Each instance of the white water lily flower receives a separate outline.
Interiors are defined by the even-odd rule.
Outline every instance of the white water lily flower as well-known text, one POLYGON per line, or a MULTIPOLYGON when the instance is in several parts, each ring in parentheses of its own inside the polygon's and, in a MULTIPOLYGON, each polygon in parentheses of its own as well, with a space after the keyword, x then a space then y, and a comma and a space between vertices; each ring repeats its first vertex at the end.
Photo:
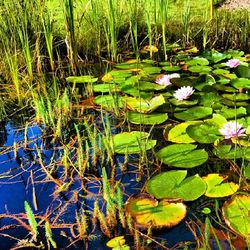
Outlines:
POLYGON ((165 86, 168 86, 172 84, 170 81, 171 79, 176 78, 180 78, 180 75, 176 73, 172 73, 174 74, 165 75, 161 75, 157 77, 155 82, 158 84, 165 86))
POLYGON ((235 68, 239 66, 240 64, 240 60, 238 59, 232 59, 228 60, 228 62, 226 63, 226 67, 227 66, 231 68, 235 68))
POLYGON ((180 101, 188 99, 194 92, 195 90, 194 91, 193 87, 189 86, 185 86, 175 91, 175 93, 173 95, 176 99, 180 101))
POLYGON ((236 138, 244 136, 246 136, 245 131, 247 130, 244 128, 242 128, 242 124, 240 124, 235 121, 232 121, 225 123, 221 129, 219 131, 224 137, 225 139, 236 138))

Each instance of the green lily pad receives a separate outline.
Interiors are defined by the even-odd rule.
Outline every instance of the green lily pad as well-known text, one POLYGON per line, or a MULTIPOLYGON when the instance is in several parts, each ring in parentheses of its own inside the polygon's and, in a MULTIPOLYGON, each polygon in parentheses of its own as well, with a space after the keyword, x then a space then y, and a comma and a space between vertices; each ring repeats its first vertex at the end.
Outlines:
POLYGON ((147 194, 142 194, 136 197, 130 197, 126 203, 126 212, 131 215, 135 222, 137 226, 144 228, 148 228, 149 227, 153 228, 172 227, 180 223, 185 217, 187 212, 186 207, 183 203, 179 202, 175 202, 164 199, 159 202, 151 196, 147 194))
POLYGON ((162 68, 164 70, 168 72, 176 72, 181 70, 182 69, 178 66, 166 66, 162 68))
POLYGON ((209 119, 204 120, 204 122, 208 123, 206 124, 211 124, 213 126, 221 128, 222 125, 226 123, 227 123, 227 119, 223 116, 219 114, 213 114, 213 117, 209 119))
POLYGON ((191 138, 200 143, 203 143, 208 144, 213 143, 218 139, 220 138, 219 133, 218 127, 213 126, 207 123, 202 123, 204 124, 192 125, 188 126, 186 130, 187 133, 191 138))
POLYGON ((143 91, 154 91, 161 90, 165 89, 165 86, 157 84, 156 84, 149 82, 143 81, 139 81, 138 85, 134 86, 143 91))
POLYGON ((185 100, 181 101, 176 99, 177 98, 173 98, 169 99, 169 102, 176 106, 181 107, 187 107, 196 105, 198 103, 198 99, 189 100, 185 100))
POLYGON ((160 150, 156 155, 158 159, 159 159, 166 164, 170 166, 184 168, 192 168, 200 165, 204 163, 208 160, 208 156, 207 152, 203 149, 196 149, 198 145, 186 144, 175 144, 166 147, 160 150))
POLYGON ((143 69, 144 70, 140 71, 140 74, 144 75, 159 74, 161 72, 161 68, 157 67, 156 67, 150 66, 152 67, 143 67, 143 69))
POLYGON ((213 111, 213 109, 209 107, 208 107, 196 106, 198 107, 193 107, 186 110, 182 112, 175 112, 174 115, 177 119, 187 121, 189 121, 201 119, 209 116, 212 115, 213 111))
POLYGON ((197 199, 205 193, 206 189, 206 184, 201 177, 197 175, 186 178, 187 174, 187 170, 174 170, 167 172, 161 173, 155 176, 148 181, 146 185, 146 191, 158 199, 166 198, 170 199, 172 198, 174 199, 179 198, 185 201, 192 201, 197 199))
POLYGON ((97 81, 99 79, 97 78, 93 78, 95 77, 88 75, 84 75, 86 76, 70 76, 66 78, 67 83, 68 82, 77 83, 93 83, 97 81))
POLYGON ((218 52, 218 51, 213 50, 211 51, 204 51, 202 54, 202 56, 206 58, 210 61, 214 63, 217 63, 224 60, 224 59, 228 59, 231 58, 231 55, 226 54, 218 52))
POLYGON ((100 96, 96 96, 93 101, 96 105, 99 105, 110 110, 114 110, 113 109, 118 107, 120 108, 123 108, 123 105, 122 100, 120 96, 110 95, 102 95, 100 96))
POLYGON ((127 154, 140 153, 141 151, 145 151, 151 149, 155 146, 157 141, 149 139, 149 133, 137 131, 132 131, 134 132, 126 132, 120 133, 115 135, 111 137, 110 145, 113 145, 113 151, 120 154, 127 154))
POLYGON ((243 65, 239 65, 235 70, 236 75, 239 77, 246 78, 250 78, 250 67, 245 66, 243 65))
POLYGON ((199 104, 206 107, 210 107, 216 104, 220 103, 221 98, 219 94, 214 92, 211 92, 207 93, 202 93, 200 96, 200 102, 199 104))
POLYGON ((192 65, 199 65, 204 66, 209 65, 209 61, 205 58, 201 57, 196 56, 198 57, 195 57, 192 59, 186 62, 186 64, 191 66, 192 65))
POLYGON ((192 66, 188 68, 189 71, 195 73, 208 73, 213 69, 209 66, 195 65, 197 66, 192 66))
MULTIPOLYGON (((234 145, 220 145, 216 147, 215 147, 213 151, 215 155, 216 155, 221 159, 238 159, 243 158, 250 161, 250 147, 245 147, 234 145)), ((237 143, 238 145, 238 142, 237 143)))
POLYGON ((243 88, 250 89, 250 79, 242 78, 237 78, 239 79, 235 79, 231 81, 231 85, 236 88, 239 89, 239 88, 243 88))
POLYGON ((168 114, 166 113, 154 113, 146 114, 134 112, 128 112, 128 118, 129 122, 133 123, 134 124, 140 124, 151 125, 160 124, 164 122, 168 119, 168 114))
POLYGON ((221 69, 215 69, 214 71, 213 69, 213 74, 219 75, 223 75, 228 74, 231 72, 229 70, 221 69))
POLYGON ((222 97, 232 101, 237 101, 235 102, 242 101, 246 101, 250 99, 250 96, 248 94, 242 93, 238 93, 240 94, 222 94, 222 97))
POLYGON ((225 197, 234 194, 239 189, 239 185, 235 183, 231 182, 227 182, 228 176, 215 173, 211 174, 209 174, 206 176, 201 178, 206 182, 207 186, 207 189, 205 195, 208 197, 225 197))
POLYGON ((145 100, 141 98, 128 97, 124 97, 123 100, 125 106, 130 110, 142 113, 149 113, 155 110, 163 104, 165 103, 165 98, 161 95, 157 96, 156 96, 150 100, 145 100))
POLYGON ((244 168, 244 176, 248 179, 250 179, 250 164, 248 165, 244 168))
POLYGON ((107 73, 102 77, 102 81, 105 82, 120 83, 125 81, 126 79, 127 78, 131 76, 133 74, 130 72, 119 70, 113 70, 107 73))
POLYGON ((120 91, 120 87, 116 85, 111 83, 112 84, 96 84, 92 86, 94 92, 110 93, 114 92, 118 92, 120 91))
POLYGON ((220 110, 216 110, 216 113, 221 115, 227 119, 234 119, 236 117, 241 117, 247 115, 247 111, 246 108, 242 107, 236 108, 238 109, 233 108, 229 108, 225 106, 220 110))
MULTIPOLYGON (((144 99, 151 99, 153 96, 154 95, 153 92, 147 92, 141 91, 136 87, 135 87, 132 85, 128 85, 121 87, 121 91, 124 93, 125 93, 134 97, 140 98, 143 100, 144 99)), ((123 97, 123 99, 130 98, 128 97, 123 97)), ((133 98, 135 99, 137 98, 133 98)))
POLYGON ((246 238, 249 243, 250 239, 250 215, 249 217, 250 209, 250 198, 249 194, 237 194, 231 199, 225 202, 222 208, 222 213, 226 223, 231 229, 242 236, 246 238))
POLYGON ((201 123, 198 121, 194 121, 190 122, 186 122, 182 123, 176 125, 166 133, 164 130, 164 137, 168 139, 166 140, 176 143, 193 143, 196 141, 188 135, 186 131, 187 127, 194 124, 201 123))
POLYGON ((194 85, 195 89, 200 90, 198 91, 203 91, 203 89, 210 88, 212 87, 210 86, 213 86, 216 82, 215 78, 212 75, 208 74, 203 74, 199 76, 196 81, 194 85))
POLYGON ((221 84, 214 84, 213 86, 216 90, 226 92, 233 93, 237 92, 237 89, 236 89, 232 87, 221 84))

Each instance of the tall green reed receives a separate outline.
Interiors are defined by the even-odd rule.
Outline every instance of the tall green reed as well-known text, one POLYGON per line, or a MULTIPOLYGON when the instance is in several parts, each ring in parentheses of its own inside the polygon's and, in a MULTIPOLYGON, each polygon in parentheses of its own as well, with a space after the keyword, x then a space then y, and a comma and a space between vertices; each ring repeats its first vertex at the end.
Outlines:
POLYGON ((168 12, 169 2, 168 0, 159 0, 159 13, 161 26, 162 34, 162 43, 163 47, 164 55, 165 60, 167 60, 167 56, 166 41, 166 30, 167 16, 168 12))
POLYGON ((70 62, 72 73, 75 74, 77 73, 77 42, 75 38, 75 30, 74 11, 73 0, 63 0, 64 2, 64 8, 65 26, 67 34, 67 35, 65 40, 68 52, 68 57, 70 62))
POLYGON ((45 40, 46 42, 46 46, 49 57, 50 62, 50 66, 53 73, 55 70, 55 65, 53 53, 53 24, 52 15, 48 13, 43 13, 43 16, 41 17, 42 21, 43 28, 45 40))
POLYGON ((111 56, 112 60, 116 61, 117 59, 117 26, 116 15, 118 11, 117 8, 118 5, 116 5, 117 1, 115 0, 108 0, 107 17, 107 28, 110 38, 111 52, 111 56))

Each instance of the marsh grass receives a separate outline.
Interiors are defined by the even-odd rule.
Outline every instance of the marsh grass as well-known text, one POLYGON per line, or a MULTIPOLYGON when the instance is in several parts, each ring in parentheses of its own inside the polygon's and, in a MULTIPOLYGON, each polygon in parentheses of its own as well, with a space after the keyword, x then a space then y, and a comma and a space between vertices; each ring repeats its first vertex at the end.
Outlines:
MULTIPOLYGON (((0 18, 1 22, 0 29, 0 37, 1 41, 0 50, 3 56, 3 76, 14 85, 18 103, 21 104, 21 97, 26 90, 34 92, 33 81, 40 77, 50 68, 54 75, 61 77, 67 73, 76 74, 81 71, 81 63, 85 60, 98 57, 117 61, 121 56, 123 51, 130 50, 139 58, 139 51, 145 45, 150 45, 150 57, 153 57, 152 44, 161 48, 159 55, 167 59, 167 51, 166 44, 177 41, 185 47, 195 45, 201 48, 234 48, 248 50, 250 14, 248 10, 231 12, 223 9, 216 9, 211 0, 194 1, 190 0, 183 1, 161 0, 144 0, 136 1, 132 0, 126 1, 109 0, 105 2, 98 0, 63 0, 61 4, 55 0, 49 1, 34 0, 30 2, 25 0, 22 4, 16 0, 12 1, 6 0, 1 6, 0 18), (71 71, 65 65, 69 60, 71 71)), ((58 91, 54 80, 54 92, 58 91)))

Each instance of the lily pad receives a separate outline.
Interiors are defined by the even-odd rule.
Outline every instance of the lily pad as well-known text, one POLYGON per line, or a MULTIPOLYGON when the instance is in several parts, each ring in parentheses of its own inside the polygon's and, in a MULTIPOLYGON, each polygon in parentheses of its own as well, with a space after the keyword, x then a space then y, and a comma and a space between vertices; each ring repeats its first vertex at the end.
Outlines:
POLYGON ((250 164, 248 165, 244 168, 244 176, 248 179, 250 180, 250 164))
POLYGON ((188 135, 186 131, 187 127, 194 124, 201 123, 198 121, 194 122, 194 121, 190 122, 186 122, 182 123, 176 125, 166 133, 164 130, 164 137, 168 139, 166 140, 176 143, 193 143, 196 141, 188 135))
POLYGON ((208 197, 224 197, 229 196, 235 193, 239 189, 239 185, 235 183, 231 182, 227 182, 228 176, 215 173, 211 174, 206 175, 208 176, 202 177, 204 181, 205 181, 207 185, 207 189, 205 195, 208 197))
POLYGON ((250 96, 248 94, 242 93, 238 93, 240 94, 222 94, 222 97, 232 101, 237 101, 235 102, 242 101, 246 101, 250 99, 250 96))
POLYGON ((95 92, 110 93, 114 92, 118 92, 120 91, 120 87, 116 85, 111 83, 112 84, 96 84, 91 87, 93 87, 93 91, 95 92))
POLYGON ((223 75, 231 73, 230 72, 230 71, 223 69, 215 69, 214 71, 213 69, 213 74, 219 75, 223 75))
POLYGON ((247 111, 245 107, 240 107, 236 109, 234 108, 229 108, 225 106, 220 110, 216 111, 216 113, 221 115, 225 117, 227 119, 234 119, 236 117, 241 117, 246 115, 247 113, 247 111))
POLYGON ((188 68, 189 71, 195 73, 208 73, 213 69, 209 66, 205 66, 197 65, 196 66, 192 66, 188 68))
POLYGON ((99 79, 97 78, 93 78, 95 77, 88 75, 84 75, 86 76, 70 76, 66 78, 67 83, 68 82, 77 83, 93 83, 97 81, 99 79))
POLYGON ((113 70, 107 73, 102 77, 102 81, 105 82, 114 82, 118 83, 120 82, 124 82, 126 78, 130 77, 133 74, 130 72, 119 70, 113 70))
POLYGON ((187 212, 186 207, 183 203, 179 202, 175 202, 164 199, 159 202, 151 196, 147 194, 142 194, 136 197, 130 197, 126 203, 126 212, 131 215, 137 225, 143 228, 147 228, 150 227, 155 228, 172 227, 180 223, 185 217, 187 212))
POLYGON ((144 91, 154 91, 161 90, 165 89, 165 86, 157 84, 156 84, 149 82, 143 81, 139 81, 139 83, 134 87, 136 87, 141 90, 144 91))
POLYGON ((206 58, 210 61, 214 63, 217 63, 224 60, 224 59, 228 59, 231 58, 231 55, 226 54, 218 52, 219 51, 213 50, 211 51, 204 51, 202 54, 202 56, 206 58))
POLYGON ((204 66, 209 65, 209 61, 205 58, 201 57, 194 57, 194 58, 186 62, 186 64, 191 66, 192 65, 200 65, 204 66))
POLYGON ((123 98, 124 105, 129 109, 133 111, 136 111, 142 113, 149 113, 155 110, 163 104, 165 103, 165 98, 161 95, 157 96, 156 96, 150 100, 145 100, 141 98, 127 97, 123 98))
POLYGON ((221 159, 236 159, 243 158, 243 157, 245 154, 243 149, 239 147, 230 145, 219 145, 213 150, 214 154, 220 158, 221 159))
POLYGON ((250 89, 250 79, 242 78, 237 78, 239 79, 235 79, 231 81, 231 85, 236 88, 239 89, 241 88, 250 89))
POLYGON ((207 152, 203 149, 196 149, 198 145, 186 144, 175 144, 166 147, 160 150, 156 155, 161 161, 170 166, 184 168, 192 168, 200 165, 204 163, 208 160, 208 156, 207 152))
POLYGON ((186 130, 188 135, 197 142, 202 143, 208 144, 213 143, 218 139, 220 138, 219 134, 218 127, 213 126, 206 123, 201 124, 197 125, 192 125, 188 126, 186 130))
POLYGON ((243 65, 239 65, 235 70, 236 75, 239 77, 246 78, 250 78, 250 67, 245 66, 243 65))
POLYGON ((249 217, 250 209, 250 198, 249 194, 237 194, 231 199, 225 202, 222 208, 222 213, 226 223, 232 230, 244 237, 249 241, 250 239, 250 215, 249 217))
POLYGON ((94 103, 110 110, 114 110, 113 109, 118 107, 123 108, 123 104, 121 99, 120 96, 110 95, 99 95, 101 96, 96 96, 93 101, 94 103))
POLYGON ((118 236, 110 240, 106 243, 106 246, 112 248, 120 246, 123 246, 124 245, 126 241, 124 237, 125 236, 118 236))
POLYGON ((130 122, 134 124, 142 124, 149 125, 160 124, 164 122, 168 119, 168 114, 166 113, 154 113, 146 114, 134 112, 128 112, 128 118, 129 122, 130 122))
POLYGON ((213 113, 213 109, 209 107, 196 106, 198 107, 193 107, 186 110, 182 112, 174 113, 174 115, 177 119, 187 121, 189 121, 201 119, 207 117, 213 113))
POLYGON ((173 98, 169 99, 169 102, 176 106, 181 107, 187 107, 196 105, 198 103, 198 99, 189 100, 185 100, 181 101, 176 99, 177 98, 173 98))
POLYGON ((164 70, 168 72, 176 72, 181 70, 182 69, 178 66, 166 66, 162 68, 164 70))
POLYGON ((146 191, 158 199, 166 198, 171 199, 181 198, 185 201, 192 201, 197 199, 205 193, 206 189, 206 184, 201 177, 197 175, 186 178, 187 174, 187 170, 174 170, 167 172, 161 173, 155 176, 148 181, 146 185, 146 191))
POLYGON ((148 150, 154 147, 155 146, 157 141, 149 139, 149 133, 137 131, 132 131, 134 132, 126 132, 120 133, 115 135, 111 138, 110 145, 113 145, 114 152, 121 154, 127 154, 139 153, 142 151, 148 150))

